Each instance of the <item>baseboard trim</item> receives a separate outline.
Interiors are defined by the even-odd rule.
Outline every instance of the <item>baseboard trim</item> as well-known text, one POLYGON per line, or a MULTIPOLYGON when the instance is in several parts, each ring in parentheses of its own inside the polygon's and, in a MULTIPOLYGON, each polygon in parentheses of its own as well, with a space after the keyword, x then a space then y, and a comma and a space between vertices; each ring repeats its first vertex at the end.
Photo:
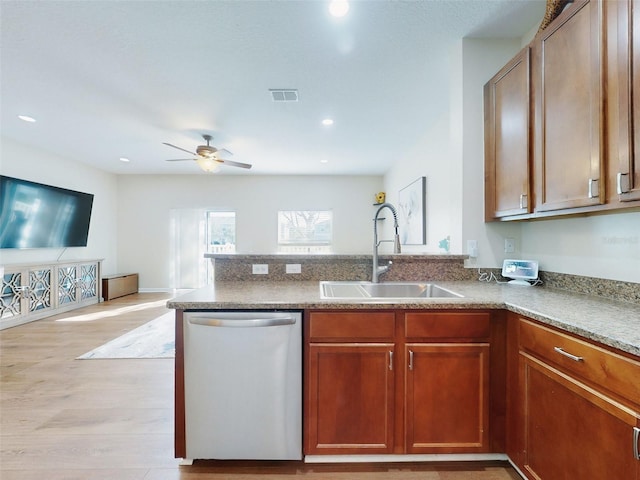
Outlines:
POLYGON ((403 455, 387 454, 375 455, 307 455, 303 458, 305 463, 375 463, 408 462, 430 462, 475 461, 509 461, 507 454, 411 454, 403 455))

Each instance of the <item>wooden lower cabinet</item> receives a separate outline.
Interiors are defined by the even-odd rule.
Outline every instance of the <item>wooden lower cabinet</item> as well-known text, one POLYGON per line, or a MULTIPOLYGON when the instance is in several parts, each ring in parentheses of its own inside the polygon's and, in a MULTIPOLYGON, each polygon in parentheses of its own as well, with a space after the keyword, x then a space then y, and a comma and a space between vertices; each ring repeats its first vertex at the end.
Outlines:
POLYGON ((489 416, 489 344, 408 344, 406 348, 408 361, 406 380, 406 433, 408 453, 467 452, 488 452, 489 416))
POLYGON ((489 433, 490 401, 490 314, 486 312, 437 312, 421 313, 400 311, 370 312, 313 311, 306 314, 305 393, 305 455, 335 454, 474 453, 490 451, 489 433))
POLYGON ((627 408, 589 388, 567 375, 550 366, 524 354, 521 359, 524 384, 525 426, 525 474, 536 479, 633 480, 639 479, 639 461, 634 458, 634 428, 640 427, 639 413, 627 408))
POLYGON ((640 430, 640 399, 637 395, 640 375, 640 362, 609 351, 600 346, 576 338, 513 315, 512 319, 517 322, 518 330, 508 340, 518 340, 519 348, 517 355, 517 385, 511 385, 518 393, 510 396, 509 441, 507 451, 514 462, 529 479, 552 480, 576 479, 587 480, 640 480, 639 440, 640 430))
POLYGON ((394 402, 395 380, 393 365, 394 344, 372 344, 362 343, 360 344, 330 344, 310 345, 309 350, 309 395, 316 400, 310 403, 308 415, 308 450, 317 453, 391 453, 393 449, 394 402))

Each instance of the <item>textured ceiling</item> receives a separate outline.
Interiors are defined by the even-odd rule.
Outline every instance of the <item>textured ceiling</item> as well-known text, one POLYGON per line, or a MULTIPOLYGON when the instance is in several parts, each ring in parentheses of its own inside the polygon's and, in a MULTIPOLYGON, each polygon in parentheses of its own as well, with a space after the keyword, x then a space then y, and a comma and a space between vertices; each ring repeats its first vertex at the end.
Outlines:
MULTIPOLYGON (((114 173, 199 173, 196 162, 168 162, 164 159, 189 157, 161 143, 168 142, 190 150, 203 143, 201 134, 213 134, 213 145, 233 151, 232 160, 253 164, 252 174, 383 174, 395 158, 413 145, 422 131, 447 108, 446 88, 448 69, 446 53, 453 42, 465 36, 520 37, 541 21, 545 0, 364 0, 352 2, 348 16, 337 20, 327 13, 327 1, 306 0, 160 1, 1 1, 0 8, 1 135, 114 173), (274 88, 296 88, 299 92, 298 103, 273 103, 268 90, 274 88), (26 123, 16 118, 21 113, 37 118, 37 123, 26 123), (329 116, 336 122, 327 128, 319 122, 329 116), (131 160, 127 165, 118 160, 123 155, 131 160)), ((240 169, 224 167, 220 173, 249 173, 240 169)))

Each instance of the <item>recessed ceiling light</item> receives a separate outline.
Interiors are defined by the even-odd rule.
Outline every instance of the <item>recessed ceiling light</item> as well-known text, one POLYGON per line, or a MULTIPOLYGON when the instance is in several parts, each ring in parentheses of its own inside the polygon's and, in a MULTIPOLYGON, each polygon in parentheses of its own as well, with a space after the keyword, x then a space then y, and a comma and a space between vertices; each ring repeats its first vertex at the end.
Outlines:
POLYGON ((329 163, 330 162, 326 159, 322 159, 321 161, 320 159, 320 163, 325 164, 329 163))
POLYGON ((119 159, 121 162, 125 162, 126 163, 130 162, 130 159, 125 157, 121 157, 119 159))
POLYGON ((334 124, 334 123, 333 119, 329 118, 326 118, 322 120, 322 125, 326 126, 330 126, 334 124))
POLYGON ((329 11, 332 16, 337 17, 344 17, 348 13, 349 9, 349 4, 347 0, 332 0, 329 6, 329 11))
POLYGON ((29 116, 23 115, 18 115, 18 118, 26 122, 32 123, 36 122, 35 118, 29 116))

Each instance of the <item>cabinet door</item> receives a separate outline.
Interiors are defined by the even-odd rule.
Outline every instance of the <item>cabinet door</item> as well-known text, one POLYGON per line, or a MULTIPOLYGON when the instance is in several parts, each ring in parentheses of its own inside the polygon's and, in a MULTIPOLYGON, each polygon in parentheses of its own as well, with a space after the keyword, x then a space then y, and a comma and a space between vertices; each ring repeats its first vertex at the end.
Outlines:
POLYGON ((485 221, 512 215, 531 213, 530 178, 530 47, 523 50, 492 78, 485 87, 485 221))
POLYGON ((394 344, 311 344, 309 348, 308 373, 309 404, 307 415, 307 443, 306 454, 325 454, 392 453, 394 429, 394 344))
POLYGON ((617 165, 616 180, 617 193, 620 201, 624 202, 636 200, 640 200, 640 0, 620 0, 616 2, 618 9, 618 53, 617 63, 618 67, 617 77, 618 81, 618 107, 619 111, 618 126, 619 139, 618 144, 618 163, 612 158, 612 164, 617 165))
POLYGON ((489 344, 406 344, 407 369, 406 378, 406 421, 407 453, 464 453, 489 451, 489 344))
POLYGON ((27 274, 22 271, 6 271, 1 279, 0 302, 0 319, 11 319, 23 316, 29 311, 25 306, 26 290, 27 286, 23 284, 23 279, 27 274))
POLYGON ((639 426, 640 413, 632 410, 585 386, 571 377, 522 352, 520 357, 524 415, 525 445, 524 471, 531 477, 546 480, 599 480, 603 479, 620 480, 637 480, 640 470, 640 462, 634 458, 634 448, 637 454, 637 441, 634 437, 634 429, 639 426))
POLYGON ((576 2, 556 20, 553 25, 544 30, 534 45, 533 78, 535 105, 535 124, 534 141, 536 180, 536 211, 541 212, 597 205, 605 202, 604 188, 603 141, 602 117, 603 113, 603 78, 601 64, 601 57, 603 49, 602 2, 594 0, 581 0, 576 2))
POLYGON ((39 312, 53 309, 52 284, 52 278, 53 270, 49 267, 44 268, 29 270, 29 312, 39 312))
POLYGON ((58 306, 62 306, 77 303, 78 301, 78 277, 76 265, 71 265, 67 266, 62 266, 57 269, 58 275, 57 283, 58 299, 58 306))
POLYGON ((98 294, 99 278, 99 265, 96 263, 91 263, 89 264, 80 264, 80 271, 79 283, 80 289, 80 297, 81 301, 84 301, 97 298, 98 294))

